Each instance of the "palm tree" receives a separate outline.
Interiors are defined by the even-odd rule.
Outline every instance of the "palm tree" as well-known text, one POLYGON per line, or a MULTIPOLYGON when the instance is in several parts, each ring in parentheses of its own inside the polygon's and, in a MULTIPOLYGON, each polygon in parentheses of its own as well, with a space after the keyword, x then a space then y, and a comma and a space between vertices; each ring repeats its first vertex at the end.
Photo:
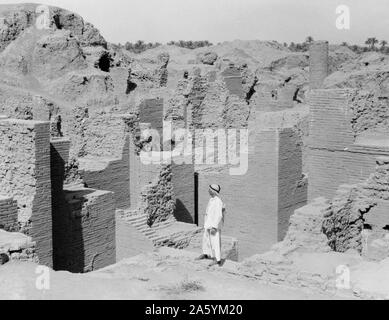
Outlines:
POLYGON ((370 38, 368 38, 365 43, 365 44, 370 45, 370 49, 373 50, 375 50, 375 44, 379 42, 377 39, 378 38, 372 37, 370 38))
POLYGON ((309 36, 307 37, 305 42, 308 43, 312 43, 314 40, 315 39, 311 36, 309 36))
POLYGON ((382 40, 380 43, 381 47, 381 51, 384 51, 388 43, 386 40, 382 40))

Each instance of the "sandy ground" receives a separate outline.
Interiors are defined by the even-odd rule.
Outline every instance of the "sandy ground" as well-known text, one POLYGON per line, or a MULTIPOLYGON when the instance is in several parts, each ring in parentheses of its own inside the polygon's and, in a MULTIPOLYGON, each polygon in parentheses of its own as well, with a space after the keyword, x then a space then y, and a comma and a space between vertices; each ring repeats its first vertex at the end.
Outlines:
POLYGON ((208 268, 209 261, 194 262, 195 253, 166 249, 160 249, 159 252, 142 255, 121 261, 117 264, 101 270, 84 275, 50 271, 49 281, 50 285, 49 290, 38 290, 36 286, 42 278, 36 265, 31 263, 10 263, 0 267, 0 299, 102 299, 132 299, 139 300, 156 299, 161 300, 168 299, 199 300, 230 299, 234 300, 247 299, 283 299, 287 300, 294 299, 340 299, 340 296, 335 296, 313 293, 306 289, 298 289, 262 283, 258 281, 235 275, 229 274, 228 269, 233 267, 233 262, 226 262, 222 268, 218 267, 208 268))

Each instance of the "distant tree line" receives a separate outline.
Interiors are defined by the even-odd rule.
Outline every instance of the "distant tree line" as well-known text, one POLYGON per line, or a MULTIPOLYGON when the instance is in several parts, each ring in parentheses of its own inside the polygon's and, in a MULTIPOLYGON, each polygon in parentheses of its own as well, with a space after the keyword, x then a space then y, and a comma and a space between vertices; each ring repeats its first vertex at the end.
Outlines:
MULTIPOLYGON (((340 45, 348 47, 351 50, 357 53, 369 52, 374 51, 389 54, 389 50, 388 41, 382 39, 381 41, 374 37, 372 37, 367 39, 365 43, 367 46, 354 45, 350 45, 346 42, 344 42, 340 45)), ((131 52, 136 53, 140 53, 149 49, 156 48, 162 44, 158 42, 153 43, 151 42, 147 43, 139 39, 136 43, 127 42, 123 45, 119 44, 114 46, 114 48, 123 48, 131 52)), ((207 40, 201 41, 188 41, 181 40, 177 41, 171 41, 166 44, 169 45, 173 45, 184 48, 190 49, 194 49, 203 47, 212 46, 213 44, 207 40)), ((304 42, 300 43, 291 42, 290 44, 284 43, 283 45, 289 49, 294 52, 304 52, 309 50, 309 46, 314 40, 312 36, 308 36, 304 42)))
POLYGON ((380 52, 385 54, 389 54, 389 52, 388 41, 384 40, 381 40, 381 41, 374 37, 373 37, 366 39, 365 43, 367 46, 352 45, 348 45, 348 43, 344 42, 343 41, 342 45, 346 46, 356 53, 371 52, 371 51, 380 52))
POLYGON ((134 43, 128 42, 125 43, 124 48, 129 51, 135 53, 140 53, 145 51, 149 49, 155 48, 161 45, 161 43, 157 42, 153 43, 151 42, 147 43, 141 40, 138 40, 138 41, 134 43))
MULTIPOLYGON (((384 40, 379 41, 376 37, 371 37, 366 40, 365 43, 367 46, 354 45, 350 45, 346 42, 344 42, 340 45, 348 47, 351 50, 357 53, 370 52, 372 51, 381 52, 385 54, 389 54, 388 41, 384 40)), ((292 52, 304 52, 309 50, 309 45, 315 40, 310 36, 306 38, 305 42, 301 43, 297 43, 291 42, 290 44, 284 43, 284 46, 289 48, 292 52)))
POLYGON ((181 40, 177 41, 171 41, 166 44, 169 45, 173 45, 184 48, 190 49, 194 49, 203 47, 212 46, 213 44, 206 40, 202 41, 186 41, 181 40))
POLYGON ((289 45, 286 43, 284 43, 284 47, 286 47, 290 49, 291 51, 296 52, 304 52, 309 50, 309 48, 310 44, 314 41, 313 37, 309 36, 308 36, 305 41, 306 42, 300 43, 291 42, 289 45))
MULTIPOLYGON (((145 51, 149 49, 155 48, 162 45, 161 43, 157 42, 153 43, 151 42, 147 43, 141 40, 138 40, 138 41, 134 43, 130 42, 127 42, 123 45, 119 43, 120 44, 112 44, 112 48, 117 49, 125 49, 131 52, 136 53, 140 53, 145 51)), ((206 40, 202 41, 186 41, 180 40, 178 41, 171 41, 166 44, 169 45, 173 45, 184 48, 190 49, 194 49, 202 47, 210 46, 214 45, 212 43, 206 40)))

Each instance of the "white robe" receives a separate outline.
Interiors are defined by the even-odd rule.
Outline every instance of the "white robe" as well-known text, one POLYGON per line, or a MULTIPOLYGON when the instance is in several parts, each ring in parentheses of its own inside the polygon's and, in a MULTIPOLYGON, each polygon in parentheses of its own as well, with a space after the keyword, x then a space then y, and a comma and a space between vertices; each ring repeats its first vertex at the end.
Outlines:
POLYGON ((203 253, 219 261, 221 260, 221 229, 223 222, 223 210, 224 206, 222 201, 218 196, 211 198, 208 204, 205 216, 204 225, 204 231, 202 247, 203 249, 203 253), (212 229, 216 229, 216 233, 214 235, 210 234, 212 229))

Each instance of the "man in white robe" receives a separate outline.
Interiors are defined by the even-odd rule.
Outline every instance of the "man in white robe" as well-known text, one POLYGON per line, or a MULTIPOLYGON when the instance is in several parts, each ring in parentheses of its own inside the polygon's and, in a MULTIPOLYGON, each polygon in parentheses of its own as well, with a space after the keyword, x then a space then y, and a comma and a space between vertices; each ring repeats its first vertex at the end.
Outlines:
POLYGON ((202 247, 203 253, 197 260, 208 259, 214 259, 210 266, 217 265, 222 266, 221 255, 221 230, 224 220, 224 212, 225 208, 223 203, 219 196, 221 189, 219 185, 209 185, 209 193, 211 197, 208 204, 205 215, 204 224, 204 231, 202 247))

